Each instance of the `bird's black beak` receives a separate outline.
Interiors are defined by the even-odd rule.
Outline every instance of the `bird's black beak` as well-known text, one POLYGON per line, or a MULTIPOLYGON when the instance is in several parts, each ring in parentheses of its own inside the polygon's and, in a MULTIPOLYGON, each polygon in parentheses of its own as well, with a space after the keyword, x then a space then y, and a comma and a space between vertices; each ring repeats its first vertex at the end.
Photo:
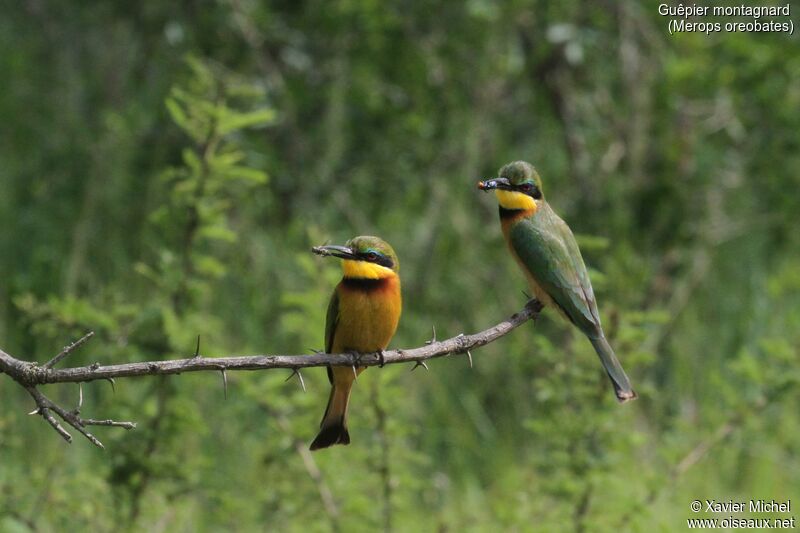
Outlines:
POLYGON ((356 259, 356 256, 352 249, 344 246, 334 245, 325 245, 321 246, 316 246, 311 249, 313 253, 323 256, 332 256, 343 259, 356 259))
POLYGON ((513 190, 512 186, 508 179, 504 178, 497 178, 478 182, 478 187, 480 190, 487 191, 495 189, 506 190, 513 190))

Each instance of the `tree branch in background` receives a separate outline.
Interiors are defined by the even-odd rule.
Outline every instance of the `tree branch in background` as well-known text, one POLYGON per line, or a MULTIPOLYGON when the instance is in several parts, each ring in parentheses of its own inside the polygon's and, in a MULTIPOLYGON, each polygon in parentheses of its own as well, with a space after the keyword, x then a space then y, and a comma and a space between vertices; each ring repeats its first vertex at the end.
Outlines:
POLYGON ((312 355, 268 355, 213 357, 196 356, 184 359, 127 363, 103 366, 97 363, 87 366, 59 369, 52 369, 53 365, 71 353, 92 335, 88 334, 80 340, 68 346, 64 351, 44 365, 18 359, 0 349, 0 370, 26 389, 38 407, 32 414, 40 414, 66 441, 71 442, 72 437, 54 417, 54 413, 96 445, 102 448, 102 443, 86 430, 86 426, 101 425, 134 429, 135 423, 109 420, 84 419, 79 416, 82 400, 82 389, 78 406, 75 410, 69 411, 55 404, 36 388, 40 385, 59 383, 81 383, 103 379, 112 381, 116 378, 180 374, 186 372, 218 371, 222 372, 247 370, 290 369, 298 373, 301 368, 328 366, 372 366, 413 362, 419 365, 430 359, 456 354, 470 354, 470 350, 485 345, 502 337, 529 320, 537 318, 542 308, 541 304, 535 299, 528 302, 522 310, 494 326, 472 335, 461 334, 442 341, 433 340, 418 348, 361 354, 352 353, 336 354, 316 353, 312 355))

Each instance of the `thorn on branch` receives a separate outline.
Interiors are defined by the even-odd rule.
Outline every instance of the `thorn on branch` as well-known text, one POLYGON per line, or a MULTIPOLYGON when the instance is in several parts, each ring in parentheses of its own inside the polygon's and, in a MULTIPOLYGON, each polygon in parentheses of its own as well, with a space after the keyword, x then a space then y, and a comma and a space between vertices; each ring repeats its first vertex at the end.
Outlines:
POLYGON ((412 371, 421 366, 427 370, 430 370, 424 360, 417 360, 411 370, 412 371))
POLYGON ((303 377, 299 369, 300 368, 293 368, 292 370, 292 374, 284 381, 287 382, 296 375, 299 379, 302 388, 304 392, 306 392, 306 388, 303 377))
POLYGON ((43 365, 43 368, 50 369, 67 356, 78 348, 92 337, 94 336, 94 332, 90 331, 79 339, 63 348, 63 350, 49 361, 43 365))
POLYGON ((227 374, 226 370, 223 366, 220 370, 223 382, 224 399, 227 400, 228 398, 228 385, 227 374))
POLYGON ((68 443, 72 443, 72 436, 57 419, 53 416, 52 412, 80 433, 96 446, 104 448, 103 444, 93 435, 86 430, 86 426, 106 426, 121 427, 125 429, 134 429, 137 425, 132 422, 122 422, 111 420, 83 419, 78 415, 83 402, 82 387, 80 391, 78 407, 73 411, 67 411, 53 402, 32 385, 25 388, 36 402, 37 409, 28 414, 40 414, 68 443))
POLYGON ((105 378, 111 385, 112 389, 112 393, 116 394, 115 393, 115 382, 114 378, 105 378))
POLYGON ((470 368, 473 368, 473 362, 472 355, 470 350, 467 350, 466 352, 470 368))
POLYGON ((200 335, 197 336, 197 341, 195 353, 194 352, 193 358, 195 358, 199 357, 200 345, 200 335))
POLYGON ((436 334, 435 325, 433 325, 432 328, 432 338, 424 343, 425 345, 429 345, 433 344, 437 341, 436 334))
POLYGON ((79 398, 78 403, 74 411, 72 412, 76 415, 79 415, 81 409, 83 404, 83 392, 82 383, 79 383, 79 398))

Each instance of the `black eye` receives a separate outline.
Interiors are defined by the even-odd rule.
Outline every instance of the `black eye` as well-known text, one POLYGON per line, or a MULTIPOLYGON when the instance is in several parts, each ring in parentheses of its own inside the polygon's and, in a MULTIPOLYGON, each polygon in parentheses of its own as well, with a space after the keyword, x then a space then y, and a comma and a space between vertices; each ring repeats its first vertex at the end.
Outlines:
POLYGON ((378 255, 377 254, 373 252, 370 252, 364 255, 364 257, 369 261, 376 261, 378 257, 378 255))
POLYGON ((519 189, 525 192, 529 192, 532 188, 532 185, 529 183, 525 183, 521 185, 520 184, 519 189))

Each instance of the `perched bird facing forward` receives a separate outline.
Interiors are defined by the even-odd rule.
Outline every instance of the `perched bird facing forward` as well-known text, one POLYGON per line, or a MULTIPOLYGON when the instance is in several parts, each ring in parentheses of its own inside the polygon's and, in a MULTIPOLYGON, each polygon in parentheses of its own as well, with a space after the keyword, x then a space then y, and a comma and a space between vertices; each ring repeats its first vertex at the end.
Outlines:
POLYGON ((521 267, 536 297, 543 305, 555 307, 573 324, 588 337, 599 357, 612 383, 618 400, 624 402, 637 397, 621 365, 603 333, 595 299, 588 274, 575 239, 569 227, 550 207, 544 198, 541 179, 532 165, 522 160, 508 164, 501 168, 497 178, 477 183, 480 190, 494 190, 499 203, 499 211, 503 233, 513 255, 521 267))
MULTIPOLYGON (((359 236, 350 240, 343 246, 330 245, 314 247, 313 252, 321 255, 342 258, 343 278, 335 288, 328 307, 325 334, 325 353, 355 352, 359 353, 382 352, 387 346, 396 331, 402 309, 398 259, 391 246, 379 238, 371 236, 359 236)), ((328 367, 328 375, 332 387, 327 407, 320 425, 320 431, 309 448, 315 450, 338 444, 349 444, 350 439, 347 427, 347 412, 351 389, 355 378, 366 368, 328 367)))

